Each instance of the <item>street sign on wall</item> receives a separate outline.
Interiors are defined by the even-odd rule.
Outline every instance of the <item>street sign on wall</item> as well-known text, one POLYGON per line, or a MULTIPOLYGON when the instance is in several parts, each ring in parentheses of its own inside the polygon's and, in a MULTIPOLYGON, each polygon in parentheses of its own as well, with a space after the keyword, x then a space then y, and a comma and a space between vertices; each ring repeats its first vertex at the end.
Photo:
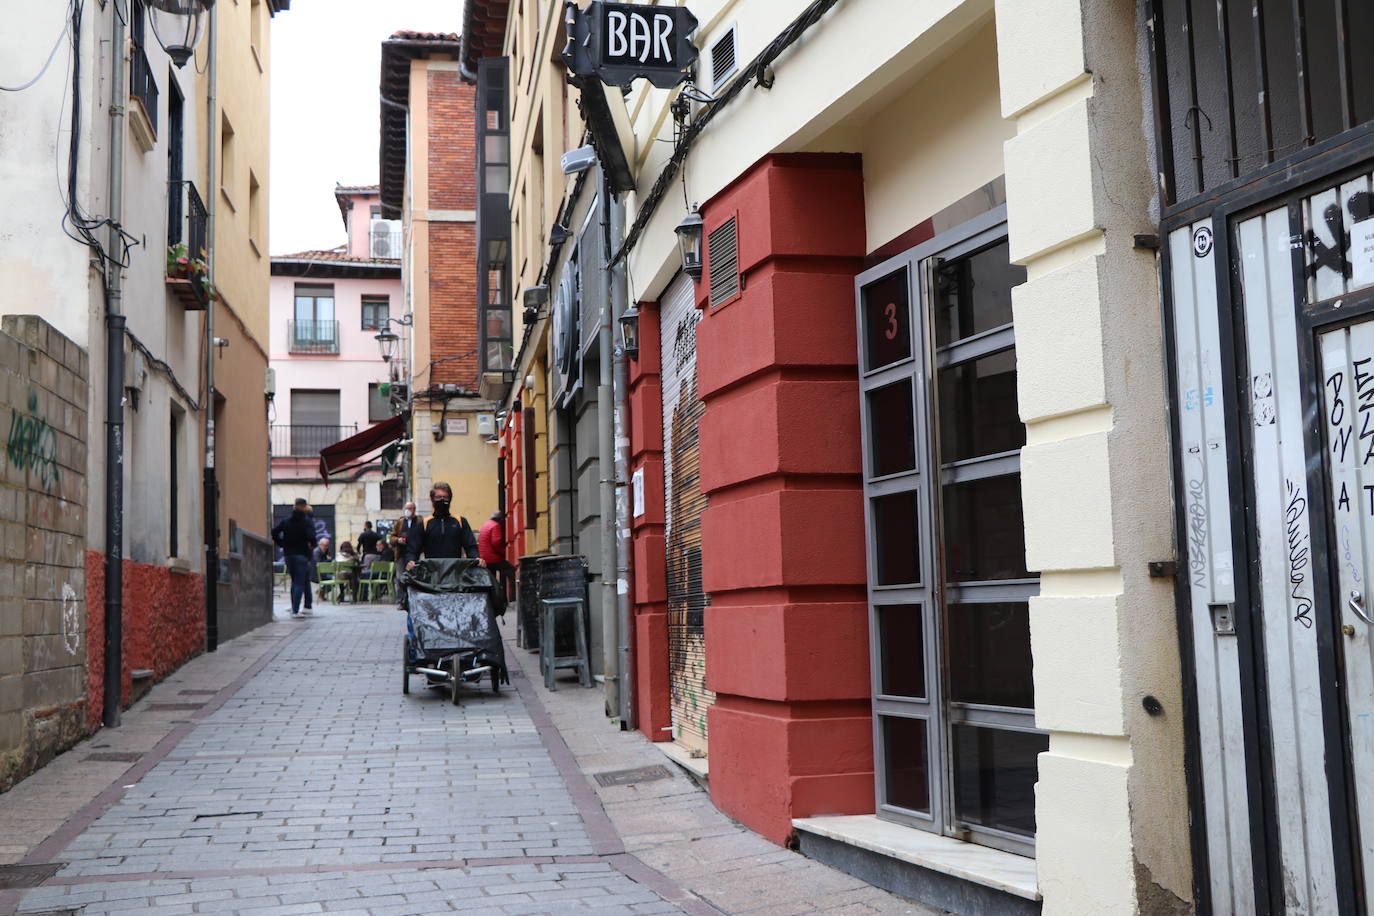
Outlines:
POLYGON ((658 88, 669 88, 683 81, 698 55, 691 38, 698 20, 684 7, 664 7, 593 0, 583 11, 569 2, 566 6, 568 43, 564 50, 564 61, 574 75, 595 77, 605 84, 623 87, 642 76, 658 88))

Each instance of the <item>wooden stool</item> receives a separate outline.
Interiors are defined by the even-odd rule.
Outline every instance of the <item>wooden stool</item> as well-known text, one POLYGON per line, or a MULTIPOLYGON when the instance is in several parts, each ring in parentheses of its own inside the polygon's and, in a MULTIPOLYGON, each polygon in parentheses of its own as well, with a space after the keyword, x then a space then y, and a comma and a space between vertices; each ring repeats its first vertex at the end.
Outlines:
POLYGON ((588 623, 586 601, 581 598, 541 599, 543 610, 541 632, 540 663, 546 689, 556 690, 555 673, 560 668, 577 668, 579 683, 585 687, 592 687, 589 653, 586 637, 588 623), (557 656, 556 637, 556 623, 560 609, 574 612, 575 655, 557 656))

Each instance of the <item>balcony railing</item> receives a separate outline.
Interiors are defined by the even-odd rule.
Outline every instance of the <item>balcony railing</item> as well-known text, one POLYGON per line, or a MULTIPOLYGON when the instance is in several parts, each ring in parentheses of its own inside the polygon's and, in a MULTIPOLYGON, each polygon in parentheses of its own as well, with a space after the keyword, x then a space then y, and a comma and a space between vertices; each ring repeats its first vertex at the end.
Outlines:
POLYGON ((272 425, 270 431, 272 455, 276 457, 309 458, 317 458, 321 450, 357 433, 358 425, 289 425, 272 425))
POLYGON ((189 181, 171 181, 169 185, 168 224, 168 245, 173 246, 184 241, 189 256, 203 260, 206 256, 208 214, 205 206, 194 184, 189 181))
POLYGON ((288 323, 289 352, 295 354, 339 354, 339 322, 335 320, 306 320, 290 319, 288 323))
POLYGON ((130 69, 130 95, 141 102, 155 137, 158 130, 158 107, 159 91, 150 65, 146 55, 141 48, 136 47, 132 49, 130 69))

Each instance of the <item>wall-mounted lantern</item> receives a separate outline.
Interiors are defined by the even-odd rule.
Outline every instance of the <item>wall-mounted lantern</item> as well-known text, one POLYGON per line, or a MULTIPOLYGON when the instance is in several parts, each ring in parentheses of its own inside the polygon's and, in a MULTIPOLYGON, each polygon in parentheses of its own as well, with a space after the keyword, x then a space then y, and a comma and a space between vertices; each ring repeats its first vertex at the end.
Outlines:
POLYGON ((676 228, 682 260, 682 269, 694 282, 699 282, 703 270, 702 251, 703 220, 699 212, 693 209, 676 228))
POLYGON ((159 42, 176 67, 182 68, 191 57, 201 33, 203 16, 213 4, 214 0, 146 0, 146 7, 149 12, 154 32, 159 42))
POLYGON ((637 360, 639 353, 639 313, 633 302, 622 314, 619 319, 623 349, 628 359, 637 360))
POLYGON ((383 360, 389 364, 396 354, 400 338, 398 335, 388 329, 384 329, 375 335, 375 339, 378 343, 383 360))

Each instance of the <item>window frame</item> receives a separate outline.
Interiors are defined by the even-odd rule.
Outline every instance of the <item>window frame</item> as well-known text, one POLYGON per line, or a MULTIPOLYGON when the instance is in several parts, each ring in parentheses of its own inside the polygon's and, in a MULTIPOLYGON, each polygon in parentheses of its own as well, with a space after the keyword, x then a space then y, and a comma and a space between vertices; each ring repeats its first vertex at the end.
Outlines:
POLYGON ((1007 240, 1006 209, 1004 204, 858 274, 854 288, 859 356, 861 442, 863 454, 865 533, 867 543, 870 664, 872 682, 876 811, 882 819, 1027 856, 1034 856, 1035 838, 960 819, 955 796, 954 727, 960 725, 1047 734, 1035 727, 1034 710, 951 700, 948 644, 950 616, 962 605, 1028 601, 1039 593, 1039 577, 951 582, 944 561, 943 491, 948 484, 1020 474, 1019 449, 940 463, 940 371, 1015 347, 1014 326, 1010 323, 935 346, 933 275, 940 263, 970 255, 1007 240), (915 584, 878 584, 874 498, 915 491, 918 502, 917 543, 921 572, 915 584), (883 655, 878 609, 895 605, 920 606, 925 687, 923 699, 882 693, 883 655), (929 812, 921 812, 888 803, 884 720, 892 716, 925 719, 929 812), (906 380, 911 384, 917 459, 912 470, 873 476, 873 423, 869 409, 869 393, 906 380), (869 370, 864 288, 901 270, 906 271, 907 322, 911 343, 909 355, 869 370))
POLYGON ((386 327, 390 316, 390 294, 363 294, 360 298, 360 330, 365 331, 371 330, 380 331, 386 327), (385 313, 378 322, 375 314, 371 325, 368 320, 369 306, 375 310, 378 305, 385 306, 385 313))

